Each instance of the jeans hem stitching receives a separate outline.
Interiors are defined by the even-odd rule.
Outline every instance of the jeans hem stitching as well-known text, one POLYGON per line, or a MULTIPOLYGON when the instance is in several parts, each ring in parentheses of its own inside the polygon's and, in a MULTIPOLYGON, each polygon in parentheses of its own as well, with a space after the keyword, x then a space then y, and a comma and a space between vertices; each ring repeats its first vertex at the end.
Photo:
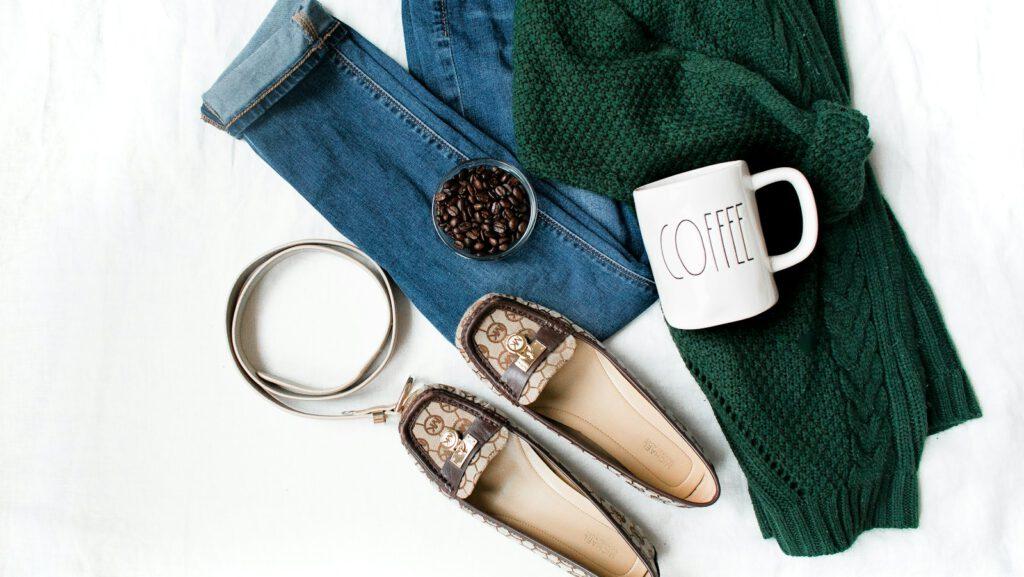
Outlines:
POLYGON ((210 117, 205 114, 201 114, 201 118, 203 121, 220 130, 224 130, 224 126, 222 124, 210 117))
POLYGON ((319 40, 319 36, 316 28, 304 11, 301 8, 292 15, 292 20, 302 27, 308 39, 315 42, 319 40))

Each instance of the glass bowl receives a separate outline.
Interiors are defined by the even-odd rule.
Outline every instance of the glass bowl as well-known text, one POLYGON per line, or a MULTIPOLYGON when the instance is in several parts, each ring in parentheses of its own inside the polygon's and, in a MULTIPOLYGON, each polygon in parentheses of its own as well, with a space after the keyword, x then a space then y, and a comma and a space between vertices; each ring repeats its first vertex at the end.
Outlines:
POLYGON ((495 159, 484 158, 465 161, 457 165, 443 177, 434 194, 431 205, 431 220, 439 239, 457 254, 465 258, 474 260, 489 261, 505 258, 519 251, 530 237, 534 229, 538 215, 536 196, 534 189, 523 172, 517 168, 505 162, 495 159), (443 189, 445 184, 464 171, 479 166, 485 166, 496 167, 518 179, 526 195, 529 206, 525 232, 506 250, 490 254, 477 255, 466 248, 456 247, 456 240, 447 234, 441 227, 436 217, 438 195, 443 189))

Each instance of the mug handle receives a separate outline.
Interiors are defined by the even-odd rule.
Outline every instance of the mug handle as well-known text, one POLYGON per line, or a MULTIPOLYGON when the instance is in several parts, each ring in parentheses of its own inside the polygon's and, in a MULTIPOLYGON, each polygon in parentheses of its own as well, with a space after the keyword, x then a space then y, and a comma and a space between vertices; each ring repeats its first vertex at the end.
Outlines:
POLYGON ((779 255, 770 256, 770 268, 774 273, 791 267, 805 260, 812 252, 816 245, 819 227, 815 200, 811 186, 803 174, 796 169, 783 167, 764 171, 751 176, 752 185, 755 191, 769 184, 785 181, 790 183, 796 191, 800 206, 803 225, 802 236, 797 246, 790 251, 779 255))

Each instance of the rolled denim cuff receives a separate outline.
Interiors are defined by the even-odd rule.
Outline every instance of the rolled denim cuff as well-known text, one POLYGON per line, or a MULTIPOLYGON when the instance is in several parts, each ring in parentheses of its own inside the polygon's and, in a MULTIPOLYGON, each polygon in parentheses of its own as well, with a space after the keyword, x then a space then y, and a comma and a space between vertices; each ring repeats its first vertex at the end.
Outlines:
POLYGON ((202 119, 237 138, 268 109, 304 78, 322 58, 329 42, 337 42, 348 33, 347 28, 334 18, 316 0, 279 0, 250 41, 203 96, 202 119))

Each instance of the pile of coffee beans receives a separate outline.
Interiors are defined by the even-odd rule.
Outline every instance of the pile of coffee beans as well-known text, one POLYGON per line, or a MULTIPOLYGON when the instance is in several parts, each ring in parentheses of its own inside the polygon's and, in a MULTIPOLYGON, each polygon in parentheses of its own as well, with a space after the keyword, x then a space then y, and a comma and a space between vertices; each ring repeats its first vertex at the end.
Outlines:
POLYGON ((434 199, 434 217, 439 230, 451 238, 455 247, 478 257, 500 254, 510 249, 526 233, 531 212, 530 199, 522 182, 514 175, 496 166, 484 165, 466 168, 444 182, 434 199))

